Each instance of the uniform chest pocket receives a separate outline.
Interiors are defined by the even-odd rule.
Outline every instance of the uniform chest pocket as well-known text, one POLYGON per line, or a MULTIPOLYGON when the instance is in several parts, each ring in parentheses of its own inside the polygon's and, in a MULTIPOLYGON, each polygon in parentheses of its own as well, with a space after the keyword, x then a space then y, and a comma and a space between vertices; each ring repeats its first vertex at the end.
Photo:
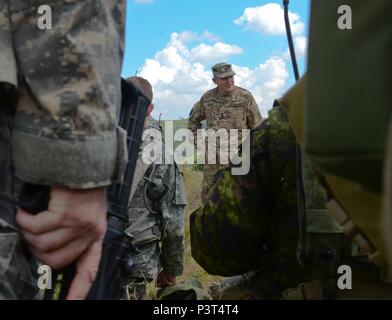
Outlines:
POLYGON ((230 105, 226 105, 222 110, 224 116, 233 126, 235 128, 239 129, 244 127, 245 121, 245 109, 243 105, 239 104, 232 104, 230 105))
POLYGON ((205 115, 208 127, 210 128, 214 126, 219 118, 220 114, 220 109, 218 105, 214 104, 210 104, 206 106, 205 111, 205 115))

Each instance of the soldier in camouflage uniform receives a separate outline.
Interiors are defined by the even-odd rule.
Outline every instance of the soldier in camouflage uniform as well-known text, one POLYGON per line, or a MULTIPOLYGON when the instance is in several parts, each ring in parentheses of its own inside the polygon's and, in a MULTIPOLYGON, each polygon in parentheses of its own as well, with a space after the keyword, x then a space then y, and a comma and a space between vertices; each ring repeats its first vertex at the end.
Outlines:
MULTIPOLYGON (((229 168, 222 170, 216 175, 213 187, 206 203, 190 216, 190 225, 192 254, 195 259, 208 273, 229 277, 249 272, 247 277, 252 279, 240 298, 267 299, 279 298, 283 290, 302 282, 309 274, 297 263, 296 249, 299 233, 297 207, 295 155, 295 138, 283 111, 279 107, 271 110, 268 118, 251 133, 251 168, 247 175, 232 176, 229 168)), ((235 283, 243 285, 243 275, 235 283)))
POLYGON ((81 299, 86 295, 95 276, 101 252, 101 246, 106 227, 106 188, 120 176, 126 160, 125 137, 121 130, 116 130, 117 114, 120 108, 120 79, 123 51, 123 38, 125 15, 125 1, 54 1, 0 0, 0 299, 32 299, 37 288, 34 276, 38 273, 32 267, 22 245, 22 234, 30 250, 39 261, 57 269, 76 261, 77 272, 68 295, 68 299, 81 299), (13 167, 23 183, 51 186, 48 210, 34 216, 22 210, 17 211, 13 182, 13 167), (52 13, 52 30, 40 30, 37 26, 39 5, 49 5, 52 13))
MULTIPOLYGON (((184 217, 186 202, 186 196, 182 177, 176 164, 164 164, 159 157, 153 159, 160 163, 144 163, 141 151, 138 160, 131 193, 128 213, 129 219, 129 226, 126 231, 134 237, 134 244, 139 252, 130 252, 129 258, 134 263, 132 273, 128 275, 128 283, 127 290, 129 299, 146 299, 146 284, 157 278, 157 288, 163 288, 176 282, 176 276, 182 275, 184 259, 184 217)), ((162 137, 162 132, 157 122, 150 115, 145 122, 144 140, 140 150, 150 143, 162 143, 161 139, 153 140, 157 137, 162 137)), ((151 86, 148 81, 140 77, 133 77, 128 80, 140 87, 147 97, 152 101, 153 96, 151 86)), ((151 113, 153 105, 151 104, 148 112, 151 113)), ((163 149, 161 155, 165 154, 163 149)))
MULTIPOLYGON (((251 129, 258 125, 261 121, 261 116, 257 105, 251 93, 247 90, 234 85, 234 73, 230 64, 224 63, 218 63, 212 67, 214 77, 213 80, 217 87, 206 92, 201 98, 193 107, 190 113, 188 127, 196 138, 197 130, 201 128, 201 121, 205 120, 207 124, 207 128, 217 131, 219 129, 251 129)), ((217 148, 217 164, 204 164, 203 183, 201 196, 203 201, 205 200, 216 172, 225 167, 225 164, 219 164, 219 148, 217 148)))
POLYGON ((190 215, 190 225, 192 254, 196 261, 209 273, 233 277, 212 288, 219 292, 212 292, 216 298, 231 299, 375 299, 392 297, 392 286, 382 283, 380 270, 367 259, 363 252, 343 234, 342 230, 328 217, 325 207, 326 199, 325 194, 308 170, 304 170, 304 182, 306 193, 306 212, 303 217, 298 211, 296 164, 296 144, 295 137, 282 107, 277 107, 270 110, 269 117, 251 133, 251 170, 246 176, 232 176, 229 167, 216 175, 212 191, 206 203, 190 215), (352 270, 352 290, 338 290, 337 286, 339 274, 337 270, 340 265, 349 265, 352 270))

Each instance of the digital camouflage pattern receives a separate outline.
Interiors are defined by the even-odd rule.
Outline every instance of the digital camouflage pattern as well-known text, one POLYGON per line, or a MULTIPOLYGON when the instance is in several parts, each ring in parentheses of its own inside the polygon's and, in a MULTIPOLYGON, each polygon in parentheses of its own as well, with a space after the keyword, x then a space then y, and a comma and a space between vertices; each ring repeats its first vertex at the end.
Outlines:
POLYGON ((188 127, 194 134, 196 137, 196 131, 201 128, 200 121, 206 120, 208 129, 212 129, 217 130, 221 128, 228 129, 251 129, 258 125, 261 121, 261 116, 257 105, 251 93, 247 90, 237 86, 235 86, 233 93, 226 96, 219 93, 218 92, 217 88, 207 91, 195 105, 192 109, 189 118, 188 127))
POLYGON ((60 185, 78 188, 88 188, 110 185, 120 175, 126 159, 125 136, 116 128, 117 118, 120 108, 120 77, 124 44, 123 39, 125 16, 125 0, 85 1, 69 0, 65 1, 43 0, 34 1, 24 0, 0 0, 0 203, 0 299, 33 299, 35 287, 33 264, 29 261, 14 223, 15 208, 13 185, 13 166, 22 181, 37 184, 60 185), (37 26, 38 15, 37 10, 40 5, 49 5, 52 13, 52 30, 40 30, 37 26), (14 127, 11 146, 10 124, 14 127))
MULTIPOLYGON (((188 128, 192 131, 194 137, 197 137, 197 129, 201 128, 201 121, 205 120, 207 124, 207 128, 215 130, 224 129, 251 129, 257 126, 262 120, 257 104, 249 91, 240 87, 235 86, 233 93, 225 96, 219 93, 217 88, 207 91, 193 107, 189 116, 188 128)), ((217 164, 205 164, 202 191, 202 199, 205 200, 211 185, 212 180, 216 172, 223 168, 225 165, 218 165, 219 161, 219 148, 217 148, 217 164)))
POLYGON ((21 180, 37 184, 62 185, 78 188, 88 188, 109 185, 117 178, 124 152, 124 137, 116 131, 117 115, 120 109, 120 79, 123 51, 123 36, 125 13, 125 0, 93 1, 48 1, 8 0, 0 0, 0 38, 4 40, 0 42, 0 51, 2 55, 0 62, 0 82, 6 82, 18 88, 20 97, 16 111, 13 141, 13 148, 16 173, 21 180), (40 30, 37 26, 37 10, 40 5, 50 5, 52 14, 52 30, 40 30))
MULTIPOLYGON (((182 178, 176 166, 163 164, 161 165, 155 165, 155 170, 153 175, 151 184, 148 186, 147 193, 149 204, 157 213, 153 213, 149 212, 145 205, 143 195, 145 186, 148 182, 144 180, 141 181, 130 203, 128 212, 129 218, 129 226, 126 232, 130 232, 134 238, 134 242, 136 246, 142 248, 149 243, 156 249, 150 250, 146 246, 144 254, 150 258, 144 260, 150 263, 140 268, 135 267, 135 276, 138 276, 141 271, 144 275, 142 278, 154 279, 158 272, 158 260, 159 254, 155 255, 154 251, 158 250, 155 244, 160 241, 162 242, 160 260, 161 267, 171 274, 177 276, 182 274, 183 270, 184 240, 184 223, 185 195, 183 194, 179 197, 175 194, 179 188, 182 188, 182 178)), ((150 177, 151 167, 146 173, 146 177, 150 177)))
POLYGON ((257 298, 273 299, 280 297, 283 289, 296 285, 309 279, 309 271, 297 263, 296 250, 299 234, 297 203, 296 172, 295 159, 295 138, 283 110, 279 106, 269 111, 269 117, 251 133, 251 170, 246 176, 232 176, 229 169, 225 169, 217 175, 210 195, 205 204, 191 214, 190 223, 192 256, 207 272, 224 276, 234 276, 254 270, 258 270, 248 285, 258 294, 257 298))
POLYGON ((15 203, 16 199, 14 195, 14 180, 11 156, 11 144, 12 114, 9 107, 4 102, 0 94, 0 112, 0 300, 7 299, 33 299, 37 288, 35 284, 33 265, 29 262, 27 257, 24 253, 20 235, 14 225, 14 220, 16 209, 15 203))
MULTIPOLYGON (((182 177, 176 165, 172 164, 156 164, 144 165, 140 153, 137 167, 135 177, 139 177, 136 190, 130 202, 128 213, 129 221, 129 227, 125 230, 134 237, 134 244, 140 252, 130 253, 129 257, 134 263, 133 272, 128 275, 131 283, 134 279, 143 279, 145 284, 156 278, 161 267, 171 275, 179 276, 183 273, 185 237, 184 222, 186 196, 182 177), (146 199, 150 208, 154 212, 150 212, 145 203, 144 192, 146 192, 146 199)), ((160 130, 156 121, 150 117, 146 129, 160 130)), ((147 144, 143 143, 142 147, 147 144)))
MULTIPOLYGON (((36 272, 37 270, 36 265, 32 260, 31 262, 26 254, 24 244, 22 243, 22 239, 15 227, 9 224, 0 217, 0 300, 9 299, 15 300, 26 299, 33 299, 38 291, 37 285, 36 272)), ((3 211, 5 206, 1 203, 0 207, 3 211)))

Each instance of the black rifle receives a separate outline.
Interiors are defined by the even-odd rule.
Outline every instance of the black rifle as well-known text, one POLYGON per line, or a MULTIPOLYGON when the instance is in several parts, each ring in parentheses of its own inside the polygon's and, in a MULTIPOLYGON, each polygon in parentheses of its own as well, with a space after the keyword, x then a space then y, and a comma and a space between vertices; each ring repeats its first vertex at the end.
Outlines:
POLYGON ((120 299, 122 290, 125 285, 126 276, 130 271, 133 266, 132 261, 127 259, 128 253, 136 251, 136 248, 132 245, 132 236, 124 232, 128 221, 127 216, 128 204, 142 136, 147 109, 151 102, 141 91, 131 84, 122 79, 122 90, 123 94, 121 115, 120 116, 120 126, 127 131, 128 161, 123 181, 116 183, 109 188, 108 195, 109 202, 108 219, 108 229, 104 240, 102 256, 100 265, 96 279, 86 299, 100 300, 105 299, 120 299))
MULTIPOLYGON (((104 239, 101 259, 97 275, 86 299, 120 299, 122 290, 125 285, 126 275, 132 267, 132 261, 127 261, 127 254, 135 250, 132 241, 132 236, 124 232, 127 222, 127 211, 130 193, 144 126, 148 105, 152 102, 137 88, 123 79, 121 82, 122 100, 119 125, 127 132, 128 161, 123 180, 112 185, 108 189, 108 222, 107 231, 104 239)), ((22 189, 20 197, 20 207, 30 213, 36 214, 47 209, 48 204, 50 187, 29 184, 25 184, 22 189)), ((52 300, 55 289, 60 285, 60 291, 58 299, 65 299, 75 273, 75 267, 73 264, 54 273, 53 279, 59 283, 54 285, 52 290, 45 289, 44 300, 52 300)))

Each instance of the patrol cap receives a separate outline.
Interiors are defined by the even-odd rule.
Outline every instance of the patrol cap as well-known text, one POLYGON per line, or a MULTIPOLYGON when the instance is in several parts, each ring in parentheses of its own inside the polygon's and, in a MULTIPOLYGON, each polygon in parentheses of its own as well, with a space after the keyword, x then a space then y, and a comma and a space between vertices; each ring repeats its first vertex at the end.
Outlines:
POLYGON ((212 69, 214 77, 219 79, 236 75, 236 74, 232 69, 232 68, 231 64, 225 63, 218 63, 213 66, 212 69))
POLYGON ((137 76, 132 76, 125 80, 129 82, 130 82, 140 89, 145 96, 151 101, 152 101, 153 97, 153 93, 151 84, 144 78, 137 76))

